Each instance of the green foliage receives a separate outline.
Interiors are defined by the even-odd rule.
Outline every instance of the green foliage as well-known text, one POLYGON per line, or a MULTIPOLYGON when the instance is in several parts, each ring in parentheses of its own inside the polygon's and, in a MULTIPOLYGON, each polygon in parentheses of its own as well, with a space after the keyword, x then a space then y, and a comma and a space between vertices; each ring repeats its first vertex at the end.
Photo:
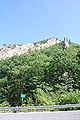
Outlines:
POLYGON ((42 40, 38 42, 35 42, 34 45, 41 44, 43 44, 47 42, 48 40, 47 38, 46 40, 42 40))
POLYGON ((57 100, 58 98, 57 103, 58 102, 57 104, 75 104, 80 103, 80 91, 76 90, 76 91, 65 92, 61 94, 59 93, 58 92, 57 97, 58 95, 57 100))
POLYGON ((22 93, 26 94, 26 98, 24 100, 25 104, 28 105, 48 105, 61 104, 76 103, 80 103, 80 98, 79 94, 80 88, 80 46, 78 45, 72 44, 71 43, 69 48, 65 50, 63 48, 63 43, 61 43, 54 46, 48 47, 50 48, 43 49, 40 51, 35 51, 35 52, 28 55, 24 54, 26 55, 15 56, 11 58, 6 58, 5 60, 1 60, 0 63, 0 104, 4 104, 6 100, 11 106, 19 106, 22 104, 21 97, 21 93, 22 93))
POLYGON ((10 105, 8 101, 5 101, 1 103, 0 106, 1 107, 10 107, 10 105))
POLYGON ((35 104, 38 105, 44 105, 42 106, 47 105, 52 105, 53 103, 52 99, 51 98, 51 97, 47 91, 47 93, 43 90, 39 88, 36 89, 36 94, 34 95, 35 97, 35 104))

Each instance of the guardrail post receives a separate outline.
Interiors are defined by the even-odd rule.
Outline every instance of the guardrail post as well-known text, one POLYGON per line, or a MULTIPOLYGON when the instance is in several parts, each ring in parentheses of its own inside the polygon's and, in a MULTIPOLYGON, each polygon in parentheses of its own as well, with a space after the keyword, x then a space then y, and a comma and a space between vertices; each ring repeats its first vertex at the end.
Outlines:
POLYGON ((31 109, 28 109, 28 112, 31 112, 31 109))

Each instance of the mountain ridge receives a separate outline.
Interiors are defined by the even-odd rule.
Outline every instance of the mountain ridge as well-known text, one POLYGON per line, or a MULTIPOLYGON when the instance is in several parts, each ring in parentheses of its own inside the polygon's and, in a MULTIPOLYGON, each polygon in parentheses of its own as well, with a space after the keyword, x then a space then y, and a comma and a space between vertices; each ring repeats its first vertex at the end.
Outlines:
POLYGON ((7 46, 8 45, 4 45, 4 47, 0 49, 0 59, 4 59, 8 57, 9 57, 9 58, 17 55, 18 57, 18 55, 27 54, 34 52, 36 50, 38 50, 50 47, 50 46, 55 45, 61 42, 60 40, 54 37, 51 38, 46 40, 40 41, 42 42, 30 43, 20 45, 16 45, 14 44, 7 46))

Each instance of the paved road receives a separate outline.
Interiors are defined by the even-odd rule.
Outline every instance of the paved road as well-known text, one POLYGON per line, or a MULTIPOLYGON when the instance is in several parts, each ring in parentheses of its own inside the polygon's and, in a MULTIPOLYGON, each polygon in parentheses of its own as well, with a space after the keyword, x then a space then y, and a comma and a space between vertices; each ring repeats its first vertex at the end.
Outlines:
POLYGON ((79 110, 77 111, 66 111, 52 112, 33 112, 31 113, 32 112, 26 113, 0 113, 0 120, 80 120, 80 111, 79 110))

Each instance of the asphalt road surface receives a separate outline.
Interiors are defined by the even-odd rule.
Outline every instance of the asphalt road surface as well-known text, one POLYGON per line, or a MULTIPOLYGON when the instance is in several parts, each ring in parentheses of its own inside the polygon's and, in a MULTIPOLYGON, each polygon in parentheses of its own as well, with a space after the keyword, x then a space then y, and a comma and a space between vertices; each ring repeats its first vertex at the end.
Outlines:
POLYGON ((66 111, 52 112, 35 112, 21 113, 0 113, 0 120, 80 120, 80 111, 78 110, 76 111, 66 111))

